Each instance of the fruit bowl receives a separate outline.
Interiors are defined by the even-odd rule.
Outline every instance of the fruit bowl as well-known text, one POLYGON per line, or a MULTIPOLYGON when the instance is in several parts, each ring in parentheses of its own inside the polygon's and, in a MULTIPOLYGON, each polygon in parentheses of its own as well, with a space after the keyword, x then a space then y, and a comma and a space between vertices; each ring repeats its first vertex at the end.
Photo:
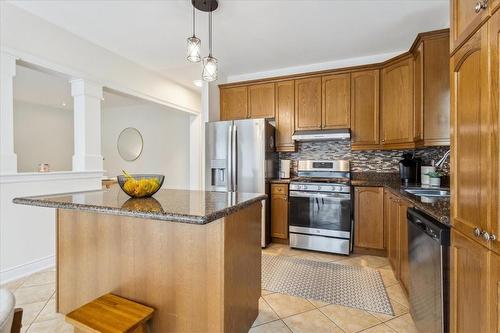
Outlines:
POLYGON ((164 181, 164 176, 157 174, 134 174, 130 175, 121 175, 117 176, 117 180, 120 187, 126 194, 133 198, 141 198, 150 197, 158 191, 161 187, 164 181))

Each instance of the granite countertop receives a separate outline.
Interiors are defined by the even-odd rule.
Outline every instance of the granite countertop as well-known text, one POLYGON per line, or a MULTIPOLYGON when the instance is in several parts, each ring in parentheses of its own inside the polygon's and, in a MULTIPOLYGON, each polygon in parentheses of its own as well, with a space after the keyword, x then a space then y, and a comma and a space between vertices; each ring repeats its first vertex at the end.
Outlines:
MULTIPOLYGON (((401 185, 399 178, 399 174, 385 173, 353 173, 351 182, 353 186, 367 186, 384 187, 408 201, 415 207, 434 218, 445 225, 450 226, 450 197, 420 197, 409 193, 405 191, 406 187, 401 185)), ((416 187, 421 185, 412 185, 416 187)))
POLYGON ((125 194, 118 186, 113 186, 109 189, 93 191, 43 196, 16 198, 12 201, 17 204, 64 209, 82 210, 99 213, 118 215, 158 220, 197 224, 205 224, 229 215, 242 209, 256 202, 266 199, 266 194, 235 192, 220 192, 162 189, 150 198, 134 199, 125 194))

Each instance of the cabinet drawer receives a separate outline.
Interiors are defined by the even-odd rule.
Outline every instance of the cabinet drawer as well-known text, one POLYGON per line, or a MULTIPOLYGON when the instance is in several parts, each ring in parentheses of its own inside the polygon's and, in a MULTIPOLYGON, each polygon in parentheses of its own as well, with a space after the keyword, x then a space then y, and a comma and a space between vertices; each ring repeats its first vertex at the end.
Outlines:
POLYGON ((275 194, 288 195, 288 184, 272 184, 271 187, 271 194, 275 194))

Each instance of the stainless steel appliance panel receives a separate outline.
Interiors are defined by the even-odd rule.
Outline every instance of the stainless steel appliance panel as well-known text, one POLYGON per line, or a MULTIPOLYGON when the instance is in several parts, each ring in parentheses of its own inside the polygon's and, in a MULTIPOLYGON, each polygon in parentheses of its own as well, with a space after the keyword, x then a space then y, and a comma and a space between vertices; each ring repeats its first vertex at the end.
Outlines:
POLYGON ((319 236, 300 234, 290 233, 290 246, 293 248, 298 248, 319 251, 326 252, 330 252, 344 254, 348 255, 350 251, 350 243, 349 239, 334 238, 330 237, 319 236))
POLYGON ((206 189, 210 191, 232 191, 231 176, 231 155, 230 155, 232 147, 231 131, 233 123, 232 121, 224 121, 220 122, 206 123, 205 132, 206 144, 205 157, 205 171, 206 169, 205 179, 206 189))
POLYGON ((409 288, 410 312, 417 328, 420 332, 437 333, 447 332, 448 324, 448 280, 447 276, 449 255, 449 230, 445 225, 441 228, 436 222, 429 219, 424 215, 413 209, 408 209, 409 271, 410 275, 409 288))

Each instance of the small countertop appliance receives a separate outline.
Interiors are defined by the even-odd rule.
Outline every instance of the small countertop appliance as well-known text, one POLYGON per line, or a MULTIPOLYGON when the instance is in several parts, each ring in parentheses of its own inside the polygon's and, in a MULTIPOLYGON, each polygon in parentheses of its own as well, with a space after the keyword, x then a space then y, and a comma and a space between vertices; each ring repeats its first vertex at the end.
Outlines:
POLYGON ((414 156, 414 154, 410 153, 405 153, 402 155, 403 159, 399 162, 399 166, 401 182, 405 185, 412 184, 420 184, 421 180, 421 173, 420 169, 421 167, 422 161, 414 156))

